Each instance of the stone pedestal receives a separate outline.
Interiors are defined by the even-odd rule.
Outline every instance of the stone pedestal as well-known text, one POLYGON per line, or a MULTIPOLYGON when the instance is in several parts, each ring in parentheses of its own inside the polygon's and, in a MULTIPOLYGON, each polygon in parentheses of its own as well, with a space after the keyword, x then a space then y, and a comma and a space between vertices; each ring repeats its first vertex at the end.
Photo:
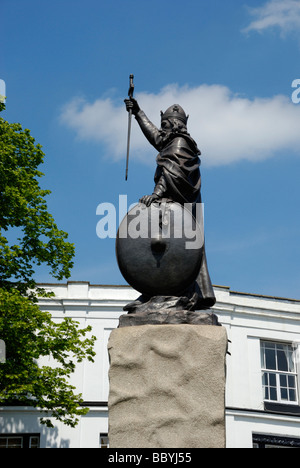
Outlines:
POLYGON ((227 346, 227 334, 222 326, 179 324, 181 325, 164 325, 143 325, 135 327, 126 327, 113 330, 109 339, 108 348, 110 359, 109 379, 110 383, 109 402, 109 442, 111 448, 225 448, 225 361, 227 346))

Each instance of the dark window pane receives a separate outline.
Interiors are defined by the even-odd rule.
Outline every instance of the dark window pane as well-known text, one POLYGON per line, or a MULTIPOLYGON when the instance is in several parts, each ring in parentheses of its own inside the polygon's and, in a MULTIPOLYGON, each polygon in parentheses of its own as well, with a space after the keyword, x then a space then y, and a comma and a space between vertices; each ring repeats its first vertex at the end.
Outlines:
POLYGON ((109 448, 109 443, 108 434, 106 433, 100 433, 100 448, 109 448))
POLYGON ((266 368, 269 369, 276 370, 276 363, 275 354, 275 350, 272 350, 266 349, 266 368))
POLYGON ((296 401, 296 393, 294 389, 289 389, 289 400, 292 401, 296 401))
POLYGON ((277 357, 278 359, 278 370, 285 371, 287 372, 288 370, 288 365, 286 356, 284 351, 278 351, 277 357))
POLYGON ((270 387, 271 386, 275 387, 277 386, 276 381, 276 374, 274 374, 270 373, 269 376, 270 387))
POLYGON ((280 375, 280 386, 283 387, 287 387, 287 376, 285 375, 280 375))
POLYGON ((275 343, 267 342, 264 343, 266 349, 275 349, 275 343))
POLYGON ((32 448, 39 448, 39 437, 31 436, 30 439, 30 443, 29 447, 32 448))
POLYGON ((288 393, 287 388, 282 388, 281 391, 281 399, 284 400, 288 400, 288 393))
POLYGON ((22 448, 22 438, 17 437, 15 438, 9 437, 8 440, 8 445, 7 443, 8 448, 22 448))
POLYGON ((264 398, 265 400, 269 400, 269 388, 267 387, 265 387, 264 398))
POLYGON ((292 388, 296 388, 296 381, 295 376, 288 376, 288 386, 292 388))
POLYGON ((270 390, 270 400, 275 401, 277 401, 277 389, 273 387, 271 387, 270 390))

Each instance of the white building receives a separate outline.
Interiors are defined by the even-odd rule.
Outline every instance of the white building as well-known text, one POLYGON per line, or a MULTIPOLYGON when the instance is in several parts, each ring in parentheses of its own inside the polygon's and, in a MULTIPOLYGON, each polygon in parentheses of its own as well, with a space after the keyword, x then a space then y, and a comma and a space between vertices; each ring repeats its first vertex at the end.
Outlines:
MULTIPOLYGON (((217 300, 214 310, 221 323, 227 330, 229 341, 229 353, 227 357, 226 422, 227 448, 242 448, 278 446, 300 447, 300 300, 270 297, 234 292, 227 287, 215 286, 215 292, 217 300)), ((78 364, 72 382, 83 395, 85 403, 89 408, 89 413, 81 418, 77 427, 73 429, 56 422, 54 429, 47 428, 39 423, 40 414, 37 410, 26 407, 0 407, 0 447, 14 446, 50 448, 96 448, 105 445, 108 428, 108 365, 107 344, 111 330, 118 326, 118 318, 123 312, 123 306, 140 295, 130 287, 120 286, 91 285, 87 282, 70 282, 66 284, 48 284, 43 286, 55 293, 55 298, 41 299, 40 304, 41 309, 51 312, 55 320, 70 317, 80 322, 83 327, 92 326, 93 334, 97 336, 95 363, 85 362, 78 364)))

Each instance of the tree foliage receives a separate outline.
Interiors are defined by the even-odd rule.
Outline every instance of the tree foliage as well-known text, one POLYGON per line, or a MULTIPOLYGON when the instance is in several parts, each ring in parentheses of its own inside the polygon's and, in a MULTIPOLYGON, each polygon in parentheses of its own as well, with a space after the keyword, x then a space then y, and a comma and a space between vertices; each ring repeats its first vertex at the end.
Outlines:
POLYGON ((24 293, 29 287, 35 287, 34 274, 34 266, 43 264, 49 267, 51 275, 58 280, 69 277, 73 265, 74 245, 66 241, 68 235, 63 231, 59 230, 52 216, 48 211, 47 204, 45 198, 51 191, 40 189, 39 178, 44 175, 38 168, 43 163, 44 155, 40 145, 36 144, 28 129, 23 130, 20 124, 16 123, 11 124, 0 117, 0 287, 9 289, 12 284, 20 289, 24 293), (14 240, 17 234, 17 242, 14 240))
MULTIPOLYGON (((85 359, 92 361, 95 354, 93 350, 95 337, 85 338, 86 334, 91 331, 90 327, 83 329, 78 329, 78 323, 68 318, 59 323, 54 323, 49 313, 40 310, 37 304, 34 304, 30 298, 22 296, 18 290, 7 291, 0 288, 0 335, 6 344, 6 362, 0 365, 0 405, 4 403, 13 405, 18 404, 33 406, 39 408, 44 412, 48 412, 51 416, 70 426, 75 426, 78 420, 77 415, 86 414, 87 409, 79 406, 82 402, 82 396, 74 393, 75 387, 71 386, 68 381, 71 374, 75 369, 76 362, 81 362, 85 359), (41 360, 47 356, 48 365, 41 365, 41 360)), ((41 422, 52 426, 51 419, 42 417, 41 422)))
MULTIPOLYGON (((69 277, 73 263, 74 245, 67 241, 68 235, 59 229, 48 210, 45 198, 50 192, 40 187, 39 180, 43 173, 38 169, 44 158, 44 154, 27 129, 23 130, 19 123, 10 124, 1 117, 0 122, 0 338, 5 341, 7 354, 5 363, 0 365, 0 404, 19 404, 33 406, 68 425, 75 426, 78 421, 78 416, 87 412, 86 408, 80 407, 82 397, 69 382, 70 375, 74 372, 76 363, 86 359, 92 361, 95 354, 93 348, 95 337, 90 335, 91 328, 80 329, 78 323, 68 318, 56 324, 49 313, 41 311, 36 303, 38 299, 37 295, 47 295, 44 290, 37 288, 35 277, 35 268, 39 265, 47 265, 52 276, 58 280, 69 277)), ((41 423, 53 426, 49 417, 42 417, 41 423)), ((0 102, 0 112, 6 107, 0 102)))

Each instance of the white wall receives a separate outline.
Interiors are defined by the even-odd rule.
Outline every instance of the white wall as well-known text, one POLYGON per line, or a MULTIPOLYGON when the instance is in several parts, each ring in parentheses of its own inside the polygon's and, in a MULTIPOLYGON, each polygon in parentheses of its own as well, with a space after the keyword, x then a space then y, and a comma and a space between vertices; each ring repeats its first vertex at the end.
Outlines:
POLYGON ((272 414, 256 414, 249 411, 227 410, 226 419, 226 444, 227 448, 252 448, 252 434, 264 434, 268 435, 292 437, 300 438, 300 424, 299 417, 272 414))
MULTIPOLYGON (((264 413, 260 361, 260 339, 267 339, 286 342, 300 342, 300 302, 296 301, 254 296, 231 292, 228 287, 215 287, 217 302, 213 310, 227 330, 231 355, 227 355, 226 418, 228 447, 252 447, 252 433, 274 434, 300 437, 300 418, 293 416, 277 416, 264 413)), ((28 408, 0 408, 0 433, 41 432, 41 447, 99 447, 99 434, 108 432, 108 415, 107 406, 100 406, 100 402, 108 402, 108 365, 107 343, 111 330, 117 327, 119 317, 123 312, 124 305, 138 297, 139 293, 129 287, 92 285, 85 282, 71 282, 67 284, 55 285, 45 285, 46 288, 55 292, 55 298, 43 298, 40 302, 40 309, 50 311, 55 321, 66 317, 71 317, 80 322, 81 327, 92 326, 92 334, 97 335, 95 363, 86 361, 78 365, 71 382, 83 396, 84 401, 93 402, 88 414, 81 418, 79 425, 73 429, 58 423, 54 429, 42 428, 38 422, 39 412, 28 408)))

